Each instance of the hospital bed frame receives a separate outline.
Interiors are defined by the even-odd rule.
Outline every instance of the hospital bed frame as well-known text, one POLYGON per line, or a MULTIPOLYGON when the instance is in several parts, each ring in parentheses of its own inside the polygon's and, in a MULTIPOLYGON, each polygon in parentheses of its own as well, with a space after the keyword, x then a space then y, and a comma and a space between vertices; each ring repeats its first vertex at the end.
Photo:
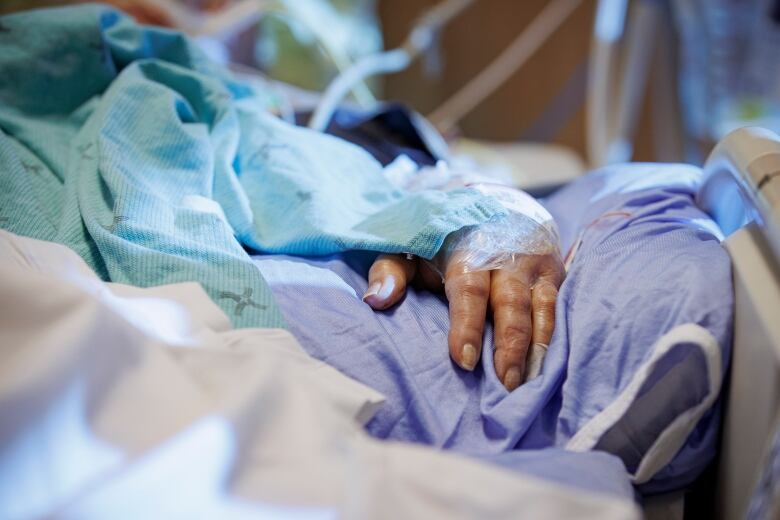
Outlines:
MULTIPOLYGON (((645 511, 647 518, 683 518, 683 511, 691 518, 744 519, 775 432, 780 429, 780 282, 780 136, 762 128, 744 127, 724 137, 711 153, 704 167, 705 177, 696 201, 718 224, 727 237, 724 244, 732 260, 735 297, 734 339, 730 371, 722 389, 724 408, 721 443, 718 459, 703 484, 699 484, 686 508, 678 496, 672 495, 646 501, 645 511)), ((662 2, 619 0, 598 0, 591 53, 587 110, 589 160, 592 166, 629 161, 633 152, 633 140, 654 47, 670 39, 657 36, 664 26, 661 21, 665 14, 662 2)), ((660 160, 675 160, 682 155, 679 115, 669 85, 674 85, 674 63, 668 60, 669 52, 661 52, 662 61, 654 68, 657 107, 653 114, 665 120, 656 138, 661 144, 660 160)))
POLYGON ((778 408, 780 392, 780 136, 762 128, 748 127, 733 131, 718 144, 705 165, 705 179, 697 199, 698 204, 713 217, 727 236, 724 244, 732 259, 735 296, 735 329, 730 374, 723 389, 724 411, 721 445, 711 488, 715 518, 731 519, 744 518, 774 434, 780 423, 778 408))
POLYGON ((745 518, 775 433, 780 427, 780 298, 780 136, 762 128, 744 127, 729 134, 714 149, 704 167, 704 179, 696 203, 714 219, 727 237, 724 243, 732 262, 735 303, 734 336, 730 370, 722 388, 723 409, 722 432, 717 460, 686 499, 679 493, 650 498, 645 504, 646 518, 712 518, 733 520, 745 518))
POLYGON ((713 518, 731 520, 745 518, 751 498, 761 475, 775 432, 780 431, 780 136, 764 128, 744 127, 729 134, 715 147, 704 166, 704 179, 695 202, 717 222, 726 237, 723 243, 731 258, 735 296, 734 336, 730 370, 722 388, 723 410, 721 439, 717 458, 707 475, 694 487, 693 500, 688 501, 683 492, 651 497, 645 501, 644 512, 647 519, 713 518))

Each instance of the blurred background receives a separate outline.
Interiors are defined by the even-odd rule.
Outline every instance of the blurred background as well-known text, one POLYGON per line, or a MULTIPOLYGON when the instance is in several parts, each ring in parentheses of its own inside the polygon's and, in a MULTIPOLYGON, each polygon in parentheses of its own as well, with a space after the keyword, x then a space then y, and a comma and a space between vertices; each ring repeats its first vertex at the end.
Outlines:
MULTIPOLYGON (((585 155, 585 103, 588 58, 596 2, 587 1, 579 4, 572 14, 536 53, 500 87, 460 121, 459 126, 464 135, 487 140, 506 141, 524 140, 553 142, 566 145, 585 155)), ((475 4, 443 30, 435 58, 442 61, 440 70, 429 71, 431 67, 423 58, 407 70, 386 77, 384 84, 387 97, 406 100, 423 113, 431 112, 477 74, 509 45, 512 41, 544 9, 547 0, 489 0, 475 4)), ((425 8, 435 4, 436 0, 381 1, 377 4, 387 44, 390 48, 399 44, 412 24, 425 8)))
MULTIPOLYGON (((488 145, 490 151, 509 156, 516 151, 503 145, 540 145, 538 158, 553 150, 567 159, 558 167, 575 169, 628 160, 703 162, 711 146, 731 129, 757 123, 779 132, 780 68, 780 0, 217 0, 115 0, 110 2, 143 22, 176 27, 196 37, 214 59, 255 70, 271 78, 319 94, 351 66, 382 51, 405 46, 407 60, 390 73, 370 75, 345 92, 345 102, 371 109, 377 100, 399 101, 429 118, 444 136, 474 152, 474 146, 488 145)), ((74 2, 37 0, 7 0, 0 2, 1 12, 74 2)))

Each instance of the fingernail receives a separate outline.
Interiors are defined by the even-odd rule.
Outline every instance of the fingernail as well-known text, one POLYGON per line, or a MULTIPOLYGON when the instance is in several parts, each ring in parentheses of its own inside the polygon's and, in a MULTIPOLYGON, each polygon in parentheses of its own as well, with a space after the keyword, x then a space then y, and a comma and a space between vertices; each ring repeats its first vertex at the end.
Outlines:
POLYGON ((521 373, 519 368, 513 366, 508 369, 505 375, 504 380, 504 385, 510 392, 520 386, 521 382, 521 373))
POLYGON ((392 293, 395 287, 395 281, 393 276, 387 276, 382 283, 381 287, 377 293, 377 297, 382 300, 388 299, 392 293))
POLYGON ((466 343, 462 349, 460 366, 464 369, 470 371, 474 370, 477 360, 477 352, 475 347, 471 343, 466 343))
POLYGON ((366 301, 367 298, 377 295, 381 287, 381 283, 377 281, 370 284, 367 289, 362 298, 363 301, 366 301))

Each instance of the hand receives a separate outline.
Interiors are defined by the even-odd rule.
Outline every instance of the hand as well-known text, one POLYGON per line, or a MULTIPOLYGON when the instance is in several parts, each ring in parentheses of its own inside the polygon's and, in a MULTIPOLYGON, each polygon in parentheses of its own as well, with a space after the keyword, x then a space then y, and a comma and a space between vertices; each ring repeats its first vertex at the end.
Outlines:
POLYGON ((497 377, 510 392, 524 382, 526 367, 526 357, 530 345, 538 343, 548 346, 554 329, 556 297, 564 276, 563 266, 557 253, 540 255, 516 255, 510 264, 494 271, 467 271, 456 258, 447 265, 443 284, 441 277, 432 270, 427 263, 399 255, 380 255, 370 269, 368 289, 363 299, 375 310, 387 309, 401 299, 409 283, 414 280, 424 287, 434 290, 443 289, 448 299, 451 323, 448 340, 450 356, 464 370, 473 370, 479 360, 488 305, 493 313, 495 346, 494 361, 497 377))

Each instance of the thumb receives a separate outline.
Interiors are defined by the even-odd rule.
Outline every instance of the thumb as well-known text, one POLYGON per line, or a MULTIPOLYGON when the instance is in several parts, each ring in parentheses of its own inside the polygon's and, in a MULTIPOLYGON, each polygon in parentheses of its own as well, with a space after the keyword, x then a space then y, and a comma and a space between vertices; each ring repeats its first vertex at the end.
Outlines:
POLYGON ((404 294, 407 286, 414 276, 417 269, 417 259, 411 260, 402 255, 381 254, 375 261, 369 271, 368 278, 368 287, 362 299, 375 310, 384 310, 398 302, 404 294))

